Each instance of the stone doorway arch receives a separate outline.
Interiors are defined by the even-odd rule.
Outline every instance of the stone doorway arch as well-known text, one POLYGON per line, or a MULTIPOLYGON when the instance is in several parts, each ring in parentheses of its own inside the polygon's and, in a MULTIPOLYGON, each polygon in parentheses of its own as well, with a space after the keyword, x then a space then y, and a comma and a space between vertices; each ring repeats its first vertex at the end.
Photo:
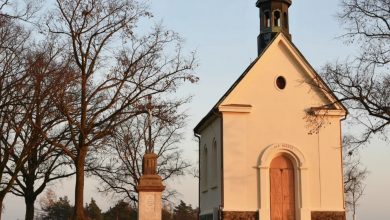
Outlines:
POLYGON ((259 195, 259 219, 268 219, 272 220, 271 215, 271 196, 270 169, 272 161, 276 158, 281 156, 286 158, 290 161, 293 168, 294 182, 294 214, 295 216, 293 220, 301 220, 310 219, 310 212, 308 209, 308 198, 309 186, 307 183, 307 167, 304 155, 297 147, 289 144, 272 144, 265 149, 261 154, 259 160, 259 184, 260 188, 259 195))

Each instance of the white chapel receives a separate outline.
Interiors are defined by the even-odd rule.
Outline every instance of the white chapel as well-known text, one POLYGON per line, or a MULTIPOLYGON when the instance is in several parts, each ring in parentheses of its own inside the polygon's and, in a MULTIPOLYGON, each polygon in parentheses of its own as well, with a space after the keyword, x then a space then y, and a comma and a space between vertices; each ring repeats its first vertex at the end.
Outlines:
POLYGON ((288 12, 292 0, 258 0, 256 6, 260 8, 260 34, 258 38, 258 58, 251 64, 194 129, 195 134, 199 139, 200 169, 199 195, 200 220, 345 220, 341 139, 341 122, 347 114, 345 107, 340 104, 332 93, 328 91, 319 76, 291 41, 288 12))

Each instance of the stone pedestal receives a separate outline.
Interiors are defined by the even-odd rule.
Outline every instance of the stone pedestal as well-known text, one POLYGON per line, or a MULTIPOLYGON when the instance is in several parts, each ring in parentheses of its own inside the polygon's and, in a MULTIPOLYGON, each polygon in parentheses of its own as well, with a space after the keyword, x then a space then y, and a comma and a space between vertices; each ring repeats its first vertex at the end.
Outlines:
POLYGON ((161 198, 162 192, 140 192, 139 195, 139 205, 138 220, 161 220, 162 218, 162 205, 161 198))
POLYGON ((149 153, 144 155, 143 162, 143 174, 137 187, 139 199, 138 216, 138 220, 161 220, 162 216, 162 191, 166 188, 163 186, 161 177, 156 173, 157 167, 157 155, 153 153, 149 153))

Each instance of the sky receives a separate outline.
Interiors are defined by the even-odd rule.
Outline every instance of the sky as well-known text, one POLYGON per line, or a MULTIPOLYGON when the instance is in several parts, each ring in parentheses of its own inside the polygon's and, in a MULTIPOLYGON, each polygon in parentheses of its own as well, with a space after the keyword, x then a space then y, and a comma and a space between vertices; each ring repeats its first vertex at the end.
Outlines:
MULTIPOLYGON (((193 101, 186 106, 190 118, 185 132, 186 138, 182 143, 183 157, 196 165, 198 158, 197 142, 193 135, 192 129, 219 99, 246 68, 257 56, 257 37, 259 33, 259 15, 254 0, 149 0, 156 24, 161 22, 166 28, 171 29, 179 33, 185 40, 184 46, 187 51, 196 50, 198 63, 197 73, 200 78, 199 84, 187 86, 179 91, 185 95, 190 94, 194 96, 193 101)), ((339 9, 340 0, 315 1, 311 0, 294 0, 289 10, 290 32, 294 43, 314 68, 318 70, 326 63, 351 57, 357 52, 353 46, 344 44, 343 40, 339 38, 344 32, 336 17, 336 13, 339 9)), ((390 164, 390 149, 389 144, 377 139, 361 150, 363 164, 367 166, 370 173, 367 179, 365 193, 360 203, 357 215, 358 219, 365 219, 386 220, 390 219, 390 204, 387 200, 390 196, 390 173, 387 168, 390 164)), ((175 187, 180 193, 179 198, 195 207, 198 203, 198 189, 197 180, 190 175, 168 182, 168 187, 175 187)), ((4 220, 24 219, 24 199, 7 196, 5 202, 4 220)), ((91 197, 95 198, 99 206, 104 210, 116 201, 115 197, 99 194, 96 191, 97 182, 89 177, 86 187, 85 201, 89 202, 91 197)), ((74 177, 51 186, 58 196, 68 195, 73 202, 74 177)), ((343 126, 344 132, 348 132, 351 128, 347 126, 343 126)))

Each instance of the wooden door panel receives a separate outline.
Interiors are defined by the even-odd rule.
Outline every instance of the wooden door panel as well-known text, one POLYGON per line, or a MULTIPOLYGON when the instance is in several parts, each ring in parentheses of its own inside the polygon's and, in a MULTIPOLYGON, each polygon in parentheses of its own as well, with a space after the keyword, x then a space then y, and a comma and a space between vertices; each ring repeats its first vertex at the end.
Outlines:
POLYGON ((271 219, 274 220, 283 220, 283 197, 281 180, 282 176, 280 169, 272 169, 270 170, 270 174, 271 180, 270 178, 271 186, 271 219))
POLYGON ((281 173, 282 197, 283 216, 283 220, 294 220, 295 211, 294 194, 294 187, 293 170, 291 169, 282 169, 281 173))
POLYGON ((282 176, 282 182, 283 190, 282 188, 283 198, 283 203, 285 204, 294 205, 295 201, 293 200, 295 199, 294 192, 294 175, 293 170, 289 169, 283 169, 282 176))
POLYGON ((283 156, 275 158, 271 163, 270 170, 270 188, 271 216, 271 220, 295 220, 295 196, 294 189, 295 191, 294 180, 294 170, 292 165, 289 159, 283 156))

